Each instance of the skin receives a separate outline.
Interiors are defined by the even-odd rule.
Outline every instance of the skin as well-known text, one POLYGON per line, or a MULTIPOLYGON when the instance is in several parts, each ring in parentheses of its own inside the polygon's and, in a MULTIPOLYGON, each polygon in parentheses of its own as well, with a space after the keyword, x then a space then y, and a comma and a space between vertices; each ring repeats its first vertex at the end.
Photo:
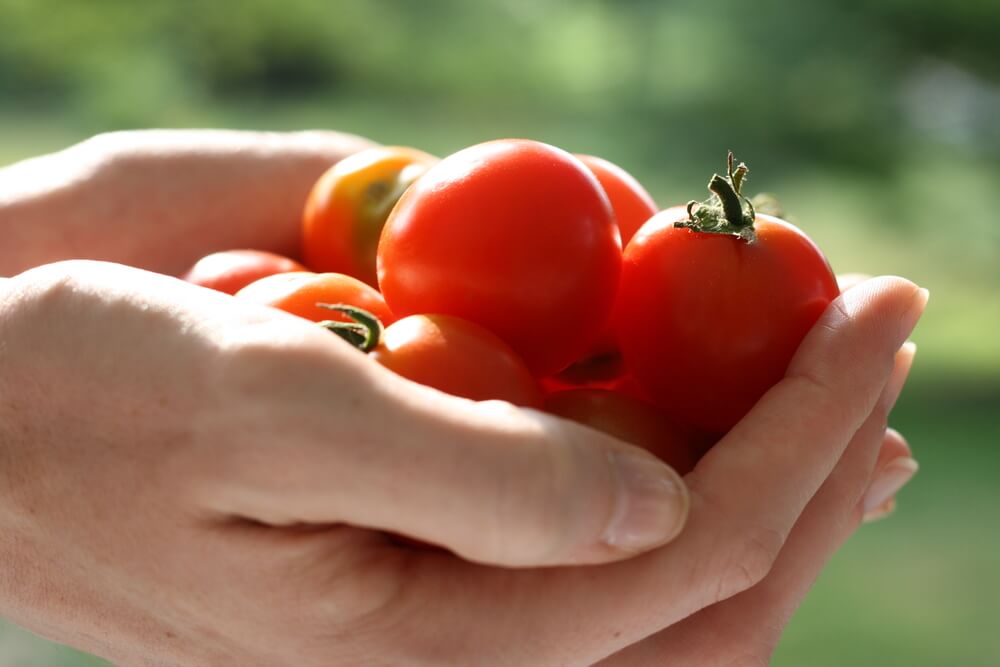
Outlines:
MULTIPOLYGON (((887 503, 885 477, 910 459, 904 442, 884 425, 913 358, 904 344, 926 300, 914 285, 897 277, 866 281, 838 298, 804 340, 784 379, 682 481, 647 454, 593 430, 534 411, 496 402, 474 403, 407 382, 303 319, 138 269, 97 262, 63 262, 41 267, 0 283, 0 615, 48 637, 128 665, 502 665, 663 664, 764 664, 779 631, 827 558, 856 527, 873 496, 887 503), (447 547, 452 553, 416 551, 392 545, 380 531, 396 532, 447 547)), ((0 272, 63 259, 79 252, 77 244, 58 245, 58 227, 97 214, 85 210, 58 216, 67 199, 34 198, 14 215, 0 205, 0 232, 26 240, 15 261, 6 249, 0 272), (34 231, 25 219, 47 219, 49 227, 34 231)), ((141 239, 142 222, 126 217, 106 227, 131 229, 138 238, 103 249, 100 226, 93 227, 94 254, 148 248, 147 266, 168 265, 176 250, 141 239)), ((134 198, 134 179, 122 193, 97 176, 118 157, 114 150, 93 166, 100 191, 77 190, 103 211, 119 197, 134 198)), ((156 176, 171 172, 173 146, 202 141, 183 132, 176 142, 156 142, 141 162, 156 176)), ((185 227, 205 203, 183 196, 160 222, 185 227)), ((242 156, 207 140, 214 169, 242 171, 242 156)), ((53 157, 48 178, 28 189, 60 189, 52 181, 73 168, 53 157)), ((232 199, 218 221, 253 213, 254 201, 232 199)), ((18 201, 5 172, 0 172, 0 201, 18 201)), ((146 140, 141 132, 127 137, 133 168, 143 173, 132 152, 146 140)), ((165 181, 157 176, 142 186, 154 196, 165 181)), ((281 185, 289 166, 271 185, 303 191, 301 183, 281 185)), ((233 175, 222 173, 217 183, 224 192, 233 175)), ((237 232, 218 230, 206 235, 214 240, 237 232)), ((203 180, 198 194, 213 194, 203 180)))

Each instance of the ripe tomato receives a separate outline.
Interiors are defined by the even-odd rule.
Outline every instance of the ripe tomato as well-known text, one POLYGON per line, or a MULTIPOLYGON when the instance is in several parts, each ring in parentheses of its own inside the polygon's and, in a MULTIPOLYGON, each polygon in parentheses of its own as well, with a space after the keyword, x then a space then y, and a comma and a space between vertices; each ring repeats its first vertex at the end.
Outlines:
POLYGON ((504 400, 519 406, 541 407, 542 401, 540 389, 524 363, 508 345, 484 328, 463 319, 442 315, 413 315, 401 319, 385 329, 381 341, 370 354, 373 359, 403 377, 454 395, 474 400, 504 400))
POLYGON ((658 209, 652 197, 638 181, 621 167, 599 157, 579 154, 575 156, 580 159, 597 178, 608 197, 613 208, 623 247, 628 243, 638 229, 650 218, 657 213, 658 209))
POLYGON ((382 228, 389 213, 401 195, 437 158, 416 149, 394 146, 369 148, 346 158, 329 169, 315 184, 308 198, 303 215, 302 255, 307 267, 318 272, 338 272, 350 275, 376 286, 376 249, 382 228))
MULTIPOLYGON (((651 196, 638 181, 622 168, 604 159, 592 156, 576 155, 597 178, 610 200, 620 234, 623 247, 627 244, 637 230, 658 211, 656 205, 651 196)), ((586 353, 586 357, 604 356, 617 353, 615 338, 609 325, 599 337, 592 350, 586 353)))
POLYGON ((621 263, 620 243, 610 204, 598 181, 577 158, 559 149, 529 140, 500 140, 474 146, 451 155, 427 171, 400 199, 384 228, 378 251, 378 282, 390 307, 396 314, 443 313, 468 319, 493 331, 514 348, 536 375, 550 374, 566 367, 592 346, 605 325, 613 304, 621 263))
POLYGON ((644 448, 668 464, 681 474, 685 474, 693 469, 699 457, 701 447, 690 435, 673 423, 653 405, 645 401, 614 391, 599 389, 572 389, 550 394, 545 399, 545 410, 549 412, 599 430, 624 441, 644 448))
POLYGON ((716 175, 709 186, 717 196, 704 204, 691 203, 692 219, 680 207, 663 211, 644 225, 626 248, 615 320, 619 345, 626 365, 646 394, 675 421, 717 434, 727 432, 783 374, 803 337, 839 292, 834 275, 820 250, 804 233, 785 221, 756 213, 739 191, 746 169, 744 165, 733 171, 730 157, 729 179, 716 175))
POLYGON ((619 355, 602 355, 589 358, 573 364, 555 375, 544 377, 539 380, 541 386, 546 393, 551 393, 571 389, 591 388, 614 389, 622 382, 625 374, 624 363, 619 355))
POLYGON ((348 322, 350 318, 342 313, 318 306, 317 303, 336 304, 347 304, 369 311, 384 322, 392 322, 391 313, 377 290, 353 277, 335 273, 322 273, 298 272, 274 275, 260 279, 239 291, 235 296, 239 298, 274 307, 316 322, 328 320, 348 322))
POLYGON ((232 295, 247 285, 263 277, 281 273, 304 271, 304 267, 292 259, 270 252, 247 249, 243 250, 232 250, 213 253, 200 259, 184 274, 183 279, 191 283, 223 292, 232 295))

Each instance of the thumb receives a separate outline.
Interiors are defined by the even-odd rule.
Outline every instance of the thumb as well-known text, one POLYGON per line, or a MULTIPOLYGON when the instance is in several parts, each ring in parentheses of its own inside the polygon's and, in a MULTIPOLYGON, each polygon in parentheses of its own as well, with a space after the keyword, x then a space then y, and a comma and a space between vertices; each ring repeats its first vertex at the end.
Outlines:
POLYGON ((267 421, 241 420, 241 446, 233 457, 215 456, 213 509, 275 525, 340 523, 394 532, 445 547, 468 560, 506 566, 533 566, 614 561, 660 545, 675 537, 685 522, 690 500, 680 475, 647 452, 577 424, 498 401, 479 403, 449 396, 397 376, 323 335, 318 344, 274 351, 273 361, 257 368, 245 359, 239 365, 243 386, 261 387, 265 377, 270 391, 239 396, 246 414, 267 415, 267 421))
POLYGON ((365 514, 369 524, 442 545, 469 560, 508 566, 533 566, 614 561, 663 544, 677 535, 686 520, 689 502, 685 484, 674 470, 647 452, 577 424, 498 401, 474 403, 411 386, 407 402, 398 408, 403 419, 384 441, 382 452, 392 458, 365 470, 373 482, 369 489, 376 490, 380 482, 401 485, 399 502, 385 502, 385 495, 376 492, 354 496, 353 511, 365 514))

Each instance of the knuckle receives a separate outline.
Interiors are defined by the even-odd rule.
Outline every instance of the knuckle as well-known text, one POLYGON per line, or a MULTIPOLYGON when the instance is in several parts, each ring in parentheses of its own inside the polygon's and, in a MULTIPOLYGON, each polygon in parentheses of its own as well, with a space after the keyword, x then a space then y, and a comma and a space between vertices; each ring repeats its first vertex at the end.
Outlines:
POLYGON ((762 526, 756 526, 743 531, 726 552, 719 573, 717 592, 714 601, 719 602, 754 586, 763 580, 770 572, 777 558, 784 541, 784 535, 779 531, 762 526))

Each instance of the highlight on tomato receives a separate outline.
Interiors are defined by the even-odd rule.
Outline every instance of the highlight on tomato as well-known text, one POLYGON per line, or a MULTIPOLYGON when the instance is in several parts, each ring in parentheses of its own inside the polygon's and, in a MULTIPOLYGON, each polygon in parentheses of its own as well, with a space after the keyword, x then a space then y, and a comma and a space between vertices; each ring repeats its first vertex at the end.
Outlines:
POLYGON ((367 149, 341 160, 320 177, 310 192, 303 214, 302 257, 309 269, 319 272, 337 272, 353 276, 371 285, 376 286, 376 249, 385 220, 402 194, 437 158, 416 149, 397 146, 380 146, 367 149))
POLYGON ((239 249, 213 253, 199 259, 182 277, 185 281, 232 295, 247 285, 263 277, 283 273, 305 271, 305 267, 294 260, 278 254, 259 250, 239 249))
POLYGON ((378 291, 357 279, 343 274, 327 273, 296 272, 268 276, 249 285, 238 292, 235 297, 270 306, 316 322, 330 320, 352 322, 351 317, 316 304, 347 304, 371 312, 383 322, 393 321, 391 313, 378 291))
POLYGON ((643 390, 673 421, 719 435, 729 430, 783 374, 801 341, 839 291, 833 272, 819 248, 799 229, 783 220, 755 212, 752 203, 740 192, 748 170, 744 163, 734 168, 731 153, 727 176, 714 175, 709 184, 711 199, 665 210, 647 222, 626 247, 614 323, 624 363, 643 390))
POLYGON ((510 345, 537 375, 547 375, 565 368, 592 347, 609 319, 621 267, 620 240, 609 200, 595 176, 576 158, 562 150, 536 141, 509 139, 484 143, 457 152, 432 167, 401 197, 385 225, 378 249, 378 276, 380 289, 393 312, 400 316, 434 312, 461 317, 489 329, 510 345))

